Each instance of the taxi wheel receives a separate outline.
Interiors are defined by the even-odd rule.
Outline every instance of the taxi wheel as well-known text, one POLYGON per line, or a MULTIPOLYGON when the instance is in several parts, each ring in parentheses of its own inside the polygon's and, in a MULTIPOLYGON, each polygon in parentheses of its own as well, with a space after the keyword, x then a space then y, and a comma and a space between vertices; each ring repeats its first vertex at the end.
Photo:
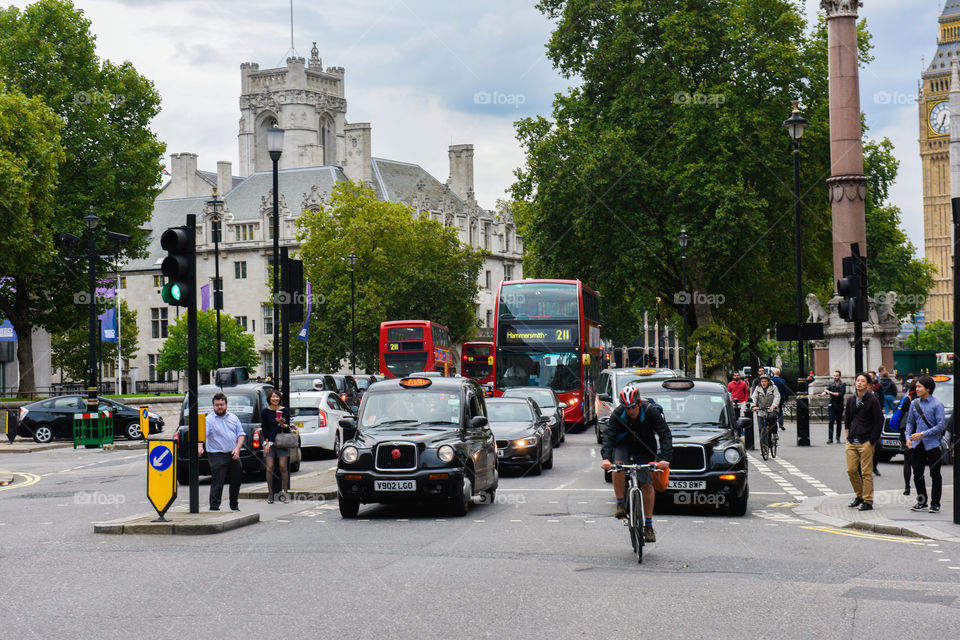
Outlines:
POLYGON ((338 495, 339 510, 342 517, 346 519, 353 519, 357 517, 359 510, 360 504, 359 500, 348 498, 341 495, 338 495))
POLYGON ((126 424, 123 431, 125 436, 128 440, 138 440, 143 438, 143 434, 138 420, 132 420, 126 424))
POLYGON ((452 515, 458 517, 462 517, 466 515, 469 509, 472 499, 472 482, 468 477, 464 476, 461 491, 461 495, 453 498, 452 509, 452 515))
POLYGON ((598 444, 602 444, 602 432, 599 425, 599 421, 597 421, 595 425, 595 430, 597 442, 598 444))
POLYGON ((746 515, 749 495, 749 487, 745 487, 742 496, 732 498, 729 504, 730 515, 738 517, 746 515))
POLYGON ((41 423, 35 427, 33 434, 34 441, 41 444, 49 443, 53 438, 53 431, 51 426, 45 423, 41 423))
POLYGON ((340 457, 339 456, 341 445, 341 437, 339 431, 335 434, 335 438, 333 450, 336 457, 340 457))

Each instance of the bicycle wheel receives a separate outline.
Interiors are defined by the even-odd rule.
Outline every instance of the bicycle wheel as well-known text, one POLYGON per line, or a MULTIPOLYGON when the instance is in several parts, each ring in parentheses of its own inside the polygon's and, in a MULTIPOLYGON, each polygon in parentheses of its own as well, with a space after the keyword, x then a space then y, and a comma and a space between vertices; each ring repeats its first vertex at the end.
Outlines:
POLYGON ((644 514, 643 509, 642 494, 639 489, 635 489, 631 494, 630 511, 631 521, 630 519, 631 538, 638 563, 642 563, 643 549, 644 544, 643 535, 643 530, 644 514))
POLYGON ((776 458, 777 452, 778 442, 778 438, 771 434, 770 439, 770 449, 771 457, 776 458))
POLYGON ((769 451, 768 443, 769 431, 766 427, 761 429, 760 438, 760 443, 761 455, 763 460, 767 460, 769 451))

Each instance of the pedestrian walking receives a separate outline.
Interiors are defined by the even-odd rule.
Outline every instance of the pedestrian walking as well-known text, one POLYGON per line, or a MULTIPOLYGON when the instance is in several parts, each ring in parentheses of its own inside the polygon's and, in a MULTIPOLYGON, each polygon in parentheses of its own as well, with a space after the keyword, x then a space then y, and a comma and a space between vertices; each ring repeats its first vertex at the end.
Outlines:
MULTIPOLYGON (((916 397, 916 381, 914 380, 907 389, 907 393, 903 396, 889 419, 890 427, 898 431, 903 458, 903 475, 905 487, 903 495, 910 496, 910 480, 912 473, 912 449, 907 446, 906 439, 906 424, 912 402, 916 397)), ((919 495, 921 488, 915 487, 919 495)))
POLYGON ((896 407, 897 385, 884 366, 880 366, 878 370, 880 375, 878 384, 882 398, 884 413, 892 413, 896 407))
POLYGON ((929 513, 936 513, 940 511, 942 489, 940 437, 945 427, 944 405, 932 395, 936 385, 932 377, 924 374, 916 381, 916 399, 911 404, 905 432, 906 446, 912 450, 912 460, 915 485, 918 493, 916 505, 911 509, 915 511, 927 510, 927 499, 924 472, 926 466, 930 467, 932 490, 929 503, 929 513))
POLYGON ((737 419, 741 416, 742 406, 749 398, 749 389, 747 383, 742 379, 739 371, 734 371, 732 381, 728 383, 728 389, 732 398, 737 419))
POLYGON ((846 385, 841 379, 841 373, 838 369, 833 372, 833 380, 827 385, 826 389, 819 394, 822 397, 828 397, 828 437, 827 444, 832 444, 834 440, 838 443, 842 443, 841 436, 841 431, 843 427, 843 419, 844 403, 846 392, 846 385))
POLYGON ((773 376, 771 376, 771 381, 776 387, 780 396, 780 411, 778 414, 778 425, 781 430, 786 430, 783 425, 785 404, 790 394, 790 392, 785 381, 781 376, 781 369, 778 367, 773 367, 773 376))
POLYGON ((211 511, 219 511, 222 497, 224 482, 229 476, 229 504, 232 511, 239 511, 239 498, 242 476, 242 466, 240 460, 240 452, 245 440, 244 430, 238 417, 227 410, 227 397, 221 392, 213 396, 213 413, 206 415, 206 447, 203 442, 198 444, 198 451, 201 456, 206 449, 212 478, 210 484, 209 507, 211 511))
POLYGON ((276 389, 272 389, 267 392, 268 407, 264 408, 261 413, 261 422, 266 440, 264 450, 268 491, 267 503, 271 505, 274 501, 275 466, 279 466, 280 477, 279 500, 284 503, 288 501, 287 494, 289 487, 289 461, 291 453, 290 448, 276 446, 276 438, 279 433, 291 433, 289 409, 280 405, 282 399, 280 394, 276 389))
POLYGON ((846 443, 845 448, 847 473, 856 496, 848 506, 863 511, 873 510, 873 461, 876 444, 879 439, 883 424, 883 413, 879 401, 870 388, 869 375, 862 372, 855 377, 855 392, 847 398, 845 410, 846 443))

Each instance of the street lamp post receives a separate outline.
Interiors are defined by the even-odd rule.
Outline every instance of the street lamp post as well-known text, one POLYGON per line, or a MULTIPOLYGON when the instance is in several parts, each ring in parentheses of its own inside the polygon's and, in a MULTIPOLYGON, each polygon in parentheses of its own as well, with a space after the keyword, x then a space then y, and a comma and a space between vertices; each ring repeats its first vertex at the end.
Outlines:
POLYGON ((213 199, 206 203, 213 208, 213 213, 211 221, 215 252, 214 307, 216 312, 217 368, 222 367, 221 324, 221 320, 220 316, 222 304, 222 292, 219 268, 219 245, 221 229, 221 221, 219 215, 218 207, 223 205, 223 201, 218 199, 217 189, 213 188, 213 199))
POLYGON ((98 411, 97 364, 96 346, 97 341, 96 296, 96 261, 97 257, 95 231, 100 219, 94 214, 91 207, 90 213, 83 218, 89 232, 89 243, 88 248, 89 272, 88 287, 89 299, 88 303, 89 317, 88 383, 87 398, 88 412, 92 413, 98 411))
POLYGON ((683 350, 681 363, 685 376, 687 373, 687 317, 688 305, 692 296, 687 290, 686 283, 686 247, 690 237, 685 231, 685 227, 682 227, 678 239, 682 252, 681 259, 682 273, 683 306, 682 311, 683 321, 682 350, 683 350))
POLYGON ((276 379, 279 369, 279 316, 280 310, 279 299, 279 277, 280 273, 279 264, 279 221, 278 198, 278 162, 283 151, 284 131, 276 123, 267 132, 267 150, 272 161, 273 177, 273 292, 273 358, 272 379, 276 379))
POLYGON ((799 175, 799 154, 800 140, 809 122, 801 116, 798 105, 799 101, 792 101, 793 111, 790 118, 782 123, 787 129, 793 144, 794 186, 796 290, 796 318, 798 363, 797 386, 797 408, 796 413, 798 446, 810 446, 809 433, 809 408, 807 396, 807 387, 804 362, 803 333, 802 329, 803 315, 801 256, 801 208, 799 175))
POLYGON ((350 266, 349 268, 351 280, 351 333, 352 337, 351 362, 352 373, 355 375, 356 371, 356 360, 355 356, 356 352, 355 312, 355 266, 359 258, 353 249, 350 255, 345 257, 344 260, 348 261, 350 266))

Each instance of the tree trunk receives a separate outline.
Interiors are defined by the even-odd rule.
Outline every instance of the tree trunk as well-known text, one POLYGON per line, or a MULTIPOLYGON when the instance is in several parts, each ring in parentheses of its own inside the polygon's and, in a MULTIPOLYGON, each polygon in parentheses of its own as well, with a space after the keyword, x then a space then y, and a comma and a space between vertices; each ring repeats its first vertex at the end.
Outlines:
POLYGON ((19 370, 18 397, 29 398, 36 393, 34 370, 34 360, 32 338, 32 325, 27 322, 17 322, 10 319, 18 335, 17 350, 17 355, 19 370))

